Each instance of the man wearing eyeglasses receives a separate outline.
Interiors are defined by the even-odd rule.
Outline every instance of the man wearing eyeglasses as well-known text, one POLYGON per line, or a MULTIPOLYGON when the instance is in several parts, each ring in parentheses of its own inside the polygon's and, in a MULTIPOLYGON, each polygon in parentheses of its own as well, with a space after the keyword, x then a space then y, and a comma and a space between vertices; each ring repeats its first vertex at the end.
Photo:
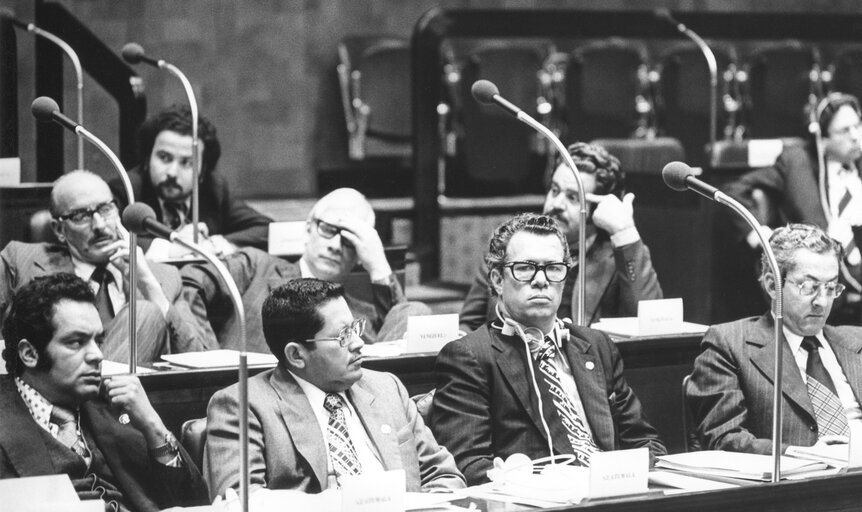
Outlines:
MULTIPOLYGON (((129 249, 128 236, 120 222, 118 209, 107 184, 96 174, 80 170, 67 173, 56 181, 52 190, 50 204, 53 231, 60 244, 10 242, 0 254, 0 317, 2 317, 13 292, 35 277, 60 272, 74 273, 89 283, 96 294, 98 308, 107 334, 102 350, 106 360, 128 362, 128 265, 129 249)), ((161 354, 206 350, 217 346, 213 332, 206 319, 197 320, 181 296, 182 286, 179 274, 173 267, 147 262, 140 250, 137 260, 137 341, 138 363, 158 361, 161 354)))
POLYGON ((552 455, 572 456, 578 465, 589 466, 593 452, 644 447, 654 456, 667 453, 654 428, 645 420, 640 403, 623 376, 623 365, 618 350, 606 334, 584 327, 566 325, 556 317, 571 259, 565 237, 551 216, 524 213, 502 224, 493 233, 485 259, 489 269, 490 293, 498 299, 495 317, 473 332, 446 345, 438 355, 435 368, 436 389, 429 422, 437 439, 452 452, 469 485, 487 483, 496 456, 503 459, 520 452, 535 460, 552 455))
MULTIPOLYGON (((784 355, 782 421, 782 450, 792 445, 807 446, 848 442, 848 412, 857 415, 862 384, 862 329, 848 326, 834 327, 825 324, 835 301, 845 289, 839 282, 839 266, 843 252, 841 245, 816 226, 803 224, 791 224, 774 230, 770 242, 784 280, 783 295, 783 351, 784 355)), ((704 449, 712 449, 767 454, 771 454, 774 368, 774 325, 771 312, 763 315, 714 326, 704 335, 701 354, 696 360, 686 395, 697 424, 697 432, 704 449)), ((776 281, 764 255, 761 283, 767 294, 774 299, 776 295, 776 281)))
MULTIPOLYGON (((362 369, 362 334, 366 324, 364 319, 354 317, 340 285, 313 278, 294 279, 274 290, 264 303, 262 311, 264 335, 271 351, 279 360, 278 366, 249 380, 250 485, 252 489, 290 489, 310 493, 340 488, 347 477, 403 468, 406 475, 406 490, 413 492, 463 488, 465 483, 450 453, 436 442, 400 381, 391 374, 362 369)), ((235 385, 213 395, 208 407, 207 436, 204 471, 212 497, 224 495, 226 489, 239 489, 238 394, 235 385)))

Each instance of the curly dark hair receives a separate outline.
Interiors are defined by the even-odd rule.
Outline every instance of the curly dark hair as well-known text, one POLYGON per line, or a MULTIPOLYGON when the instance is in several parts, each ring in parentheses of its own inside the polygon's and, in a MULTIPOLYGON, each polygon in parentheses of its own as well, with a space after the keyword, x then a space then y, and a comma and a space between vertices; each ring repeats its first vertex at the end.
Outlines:
POLYGON ((1 331, 5 340, 5 348, 2 355, 6 363, 6 371, 13 375, 19 375, 23 370, 23 365, 18 356, 18 344, 23 339, 28 340, 35 348, 39 356, 38 369, 49 369, 51 362, 45 355, 46 347, 56 332, 53 320, 56 305, 63 300, 89 303, 95 305, 94 293, 88 284, 81 278, 71 273, 57 273, 34 278, 14 293, 1 331))
MULTIPOLYGON (((625 174, 621 169, 619 160, 602 147, 582 142, 576 142, 568 146, 568 151, 580 173, 594 174, 596 182, 595 194, 601 195, 612 194, 618 197, 622 197, 624 190, 625 174)), ((564 163, 563 158, 558 155, 555 168, 564 163)))
MULTIPOLYGON (((138 141, 140 168, 144 170, 148 169, 149 162, 156 137, 163 131, 171 131, 188 136, 192 136, 192 120, 191 109, 186 105, 175 104, 153 116, 149 117, 142 125, 139 130, 138 141)), ((201 160, 201 175, 205 177, 214 170, 221 154, 221 149, 215 126, 206 117, 198 116, 198 138, 203 144, 201 160)))

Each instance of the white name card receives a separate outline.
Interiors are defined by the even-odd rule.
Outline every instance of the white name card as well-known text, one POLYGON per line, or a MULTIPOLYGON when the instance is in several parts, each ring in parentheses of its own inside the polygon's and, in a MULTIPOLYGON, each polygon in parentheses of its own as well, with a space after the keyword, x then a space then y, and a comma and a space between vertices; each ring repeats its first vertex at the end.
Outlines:
POLYGON ((100 500, 80 500, 68 476, 64 474, 6 479, 0 481, 0 500, 3 504, 3 510, 17 511, 52 512, 104 512, 104 503, 100 500))
POLYGON ((683 327, 683 302, 682 298, 674 298, 672 299, 650 300, 643 300, 638 303, 638 334, 642 336, 660 335, 681 332, 683 327))
POLYGON ((848 413, 849 436, 848 459, 847 472, 853 472, 862 471, 862 417, 857 409, 848 413))
POLYGON ((781 139, 753 139, 748 141, 748 167, 763 167, 772 166, 783 150, 783 143, 781 139))
POLYGON ((342 482, 342 512, 403 512, 405 509, 406 477, 403 469, 380 472, 370 472, 361 475, 345 477, 342 482))
POLYGON ((637 449, 599 452, 593 454, 590 464, 589 491, 588 498, 602 498, 632 494, 648 492, 649 450, 646 447, 637 449))
POLYGON ((446 343, 459 337, 458 320, 458 314, 441 314, 437 315, 413 316, 408 318, 405 353, 438 352, 446 343))
POLYGON ((268 239, 268 253, 272 255, 281 256, 289 256, 300 255, 304 252, 305 242, 305 221, 287 221, 283 222, 273 222, 269 224, 268 239))
POLYGON ((21 182, 21 171, 20 158, 16 157, 11 157, 9 158, 0 158, 0 186, 10 186, 19 185, 21 182))

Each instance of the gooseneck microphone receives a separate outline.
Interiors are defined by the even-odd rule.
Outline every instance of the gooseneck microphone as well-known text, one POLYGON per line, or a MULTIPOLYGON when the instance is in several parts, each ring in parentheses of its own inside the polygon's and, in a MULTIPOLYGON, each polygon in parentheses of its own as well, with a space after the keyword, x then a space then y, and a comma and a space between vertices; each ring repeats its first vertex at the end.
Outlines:
POLYGON ((144 63, 167 71, 179 79, 187 96, 191 112, 192 122, 192 167, 196 176, 192 183, 191 215, 192 219, 193 243, 199 243, 199 204, 200 160, 198 132, 198 108, 193 88, 189 80, 181 70, 172 64, 162 59, 157 59, 147 56, 142 46, 133 42, 129 42, 121 49, 121 55, 126 62, 133 64, 144 63))
MULTIPOLYGON (((41 122, 55 122, 67 129, 74 132, 94 145, 106 156, 113 165, 124 186, 127 198, 130 203, 134 202, 134 194, 129 177, 122 163, 116 155, 105 143, 82 126, 63 115, 55 100, 45 96, 35 98, 31 106, 31 112, 36 119, 41 122)), ((136 374, 137 356, 136 306, 137 294, 133 292, 128 294, 129 314, 129 373, 136 374)), ((130 290, 137 290, 137 250, 137 236, 133 233, 129 234, 129 274, 130 290)))
MULTIPOLYGON (((72 64, 76 74, 76 86, 77 124, 83 124, 83 72, 79 57, 72 47, 62 39, 55 35, 38 27, 32 23, 27 23, 15 17, 14 13, 8 9, 2 8, 0 11, 0 18, 6 19, 15 26, 50 41, 61 49, 69 58, 72 64)), ((80 135, 77 140, 77 169, 84 169, 84 140, 80 135)))
MULTIPOLYGON (((501 96, 498 87, 493 83, 487 80, 478 80, 471 86, 471 91, 475 99, 480 103, 488 105, 495 104, 538 132, 552 143, 572 172, 578 187, 578 196, 580 205, 579 218, 579 246, 578 263, 581 273, 585 272, 586 266, 585 258, 586 250, 586 239, 585 234, 586 226, 587 206, 584 187, 580 174, 566 147, 554 133, 518 107, 501 96)), ((584 326, 586 322, 585 315, 585 279, 578 279, 577 284, 577 325, 584 326)))
POLYGON ((780 467, 782 420, 781 412, 782 404, 782 358, 783 336, 782 332, 783 320, 783 288, 782 277, 775 256, 767 238, 760 229, 761 225, 748 210, 737 201, 708 184, 695 177, 692 168, 683 162, 674 161, 667 164, 662 171, 662 177, 667 186, 676 191, 691 190, 705 197, 728 207, 745 220, 758 237, 774 278, 775 289, 772 301, 774 322, 774 378, 772 440, 773 469, 772 482, 780 481, 780 467))
POLYGON ((157 221, 155 211, 146 203, 132 203, 124 209, 122 216, 123 223, 130 231, 140 234, 147 233, 180 244, 206 259, 217 271, 228 291, 240 326, 239 330, 241 337, 238 376, 240 411, 239 425, 240 429, 240 498, 243 512, 248 512, 249 480, 249 448, 248 419, 249 410, 248 401, 248 378, 246 321, 242 298, 234 280, 225 266, 216 256, 196 243, 188 242, 178 236, 167 226, 157 221))

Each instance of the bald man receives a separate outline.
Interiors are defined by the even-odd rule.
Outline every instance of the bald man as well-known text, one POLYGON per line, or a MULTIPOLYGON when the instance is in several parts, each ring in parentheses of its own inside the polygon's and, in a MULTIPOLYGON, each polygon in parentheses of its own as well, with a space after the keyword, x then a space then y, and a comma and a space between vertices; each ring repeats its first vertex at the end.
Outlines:
MULTIPOLYGON (((243 296, 248 344, 251 351, 267 353, 269 349, 263 337, 261 318, 261 305, 270 292, 288 280, 300 277, 316 278, 335 283, 342 283, 358 264, 368 272, 371 280, 372 298, 370 302, 347 293, 346 299, 353 315, 367 318, 368 324, 363 338, 366 342, 387 341, 403 338, 408 317, 430 314, 429 308, 420 302, 407 302, 402 288, 386 258, 382 242, 375 228, 375 214, 365 196, 352 188, 341 188, 328 193, 314 205, 306 219, 304 251, 300 259, 293 263, 250 249, 241 250, 227 257, 224 261, 243 296)), ((207 265, 193 265, 183 268, 184 282, 188 291, 186 297, 196 314, 208 316, 222 348, 239 348, 239 327, 230 302, 217 277, 207 265)))

